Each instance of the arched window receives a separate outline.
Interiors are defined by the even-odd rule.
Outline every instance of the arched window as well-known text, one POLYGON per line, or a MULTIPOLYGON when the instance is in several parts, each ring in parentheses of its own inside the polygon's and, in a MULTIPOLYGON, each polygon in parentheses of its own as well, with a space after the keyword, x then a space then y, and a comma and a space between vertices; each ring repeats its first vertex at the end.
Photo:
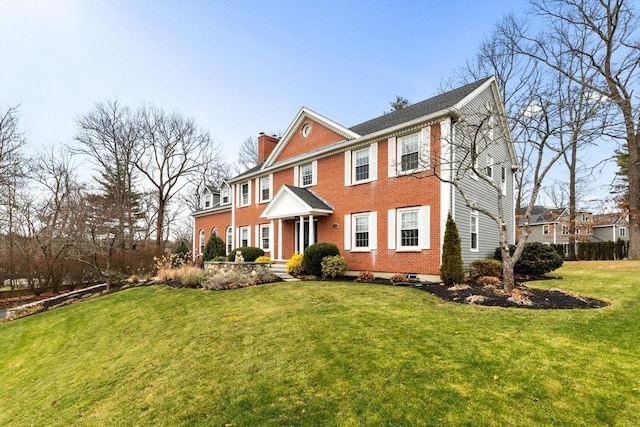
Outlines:
POLYGON ((204 251, 205 247, 205 232, 202 228, 199 233, 199 255, 202 255, 204 251))
POLYGON ((213 229, 212 227, 211 235, 218 235, 218 230, 215 226, 213 229))
POLYGON ((227 256, 233 249, 233 230, 231 226, 228 226, 226 230, 226 242, 227 256))

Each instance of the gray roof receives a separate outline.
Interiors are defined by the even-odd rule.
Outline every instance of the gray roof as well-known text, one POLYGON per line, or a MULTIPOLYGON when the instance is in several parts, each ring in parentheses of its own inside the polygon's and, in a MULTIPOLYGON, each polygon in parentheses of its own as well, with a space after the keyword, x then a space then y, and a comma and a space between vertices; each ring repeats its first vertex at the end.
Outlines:
POLYGON ((305 188, 301 188, 289 185, 284 185, 286 187, 313 209, 324 210, 328 210, 333 211, 333 208, 309 190, 305 188))
POLYGON ((362 136, 369 134, 394 126, 452 107, 488 80, 491 78, 489 77, 483 79, 417 103, 370 120, 349 128, 353 131, 362 136))

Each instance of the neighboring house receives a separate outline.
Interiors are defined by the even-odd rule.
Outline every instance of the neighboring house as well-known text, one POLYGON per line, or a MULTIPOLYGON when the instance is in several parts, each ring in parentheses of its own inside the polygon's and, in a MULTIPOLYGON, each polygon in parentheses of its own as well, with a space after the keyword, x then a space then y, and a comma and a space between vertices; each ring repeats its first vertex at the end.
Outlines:
MULTIPOLYGON (((570 223, 569 208, 551 208, 540 206, 534 206, 529 224, 530 232, 527 242, 541 242, 547 244, 562 244, 566 255, 568 255, 568 248, 570 237, 570 223)), ((576 242, 585 241, 615 241, 619 238, 628 241, 628 224, 625 215, 618 213, 595 215, 587 210, 577 209, 575 218, 576 228, 575 238, 576 242)), ((518 226, 522 228, 523 224, 519 214, 518 217, 518 226)))
POLYGON ((490 77, 348 128, 306 108, 300 110, 280 139, 262 133, 258 138, 259 165, 223 183, 209 205, 194 212, 194 255, 200 255, 208 237, 215 229, 226 242, 228 251, 241 246, 260 246, 275 262, 284 262, 315 242, 332 242, 338 246, 351 271, 369 271, 381 276, 397 273, 412 273, 424 277, 438 275, 441 262, 441 250, 447 213, 452 212, 461 236, 463 259, 467 265, 474 259, 491 257, 499 242, 498 226, 485 215, 468 207, 452 184, 440 179, 462 175, 460 185, 474 207, 485 207, 497 214, 497 192, 501 192, 511 241, 515 235, 515 216, 513 194, 513 174, 518 166, 506 124, 495 78, 490 77), (484 176, 463 170, 461 148, 474 138, 475 160, 484 176), (476 132, 481 125, 486 132, 476 132))
POLYGON ((593 215, 593 233, 592 240, 597 241, 616 241, 620 239, 625 241, 629 241, 629 228, 628 215, 623 213, 609 213, 603 214, 593 215))

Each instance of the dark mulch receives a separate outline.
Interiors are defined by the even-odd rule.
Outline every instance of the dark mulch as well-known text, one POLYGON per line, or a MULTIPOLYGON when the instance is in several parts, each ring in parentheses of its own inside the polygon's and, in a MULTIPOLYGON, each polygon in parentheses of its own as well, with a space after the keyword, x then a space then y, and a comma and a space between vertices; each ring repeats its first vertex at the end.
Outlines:
POLYGON ((560 289, 554 289, 548 290, 533 288, 521 285, 510 292, 505 292, 501 287, 474 285, 461 285, 450 287, 440 284, 423 284, 419 286, 413 285, 444 300, 459 303, 503 307, 514 307, 534 309, 578 309, 607 307, 609 303, 599 300, 569 293, 560 289))

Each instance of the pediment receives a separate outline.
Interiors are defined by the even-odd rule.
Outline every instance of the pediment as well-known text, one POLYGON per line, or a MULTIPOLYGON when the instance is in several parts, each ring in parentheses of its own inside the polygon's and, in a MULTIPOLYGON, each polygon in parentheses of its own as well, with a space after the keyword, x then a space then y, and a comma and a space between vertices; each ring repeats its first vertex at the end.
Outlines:
POLYGON ((308 190, 300 188, 284 185, 279 191, 260 216, 269 219, 285 219, 311 215, 318 216, 325 216, 333 213, 333 209, 308 190))
POLYGON ((301 154, 320 149, 325 146, 333 144, 337 142, 354 139, 361 136, 351 130, 323 116, 303 107, 298 113, 272 152, 266 160, 264 167, 268 167, 278 161, 294 157, 301 154))

